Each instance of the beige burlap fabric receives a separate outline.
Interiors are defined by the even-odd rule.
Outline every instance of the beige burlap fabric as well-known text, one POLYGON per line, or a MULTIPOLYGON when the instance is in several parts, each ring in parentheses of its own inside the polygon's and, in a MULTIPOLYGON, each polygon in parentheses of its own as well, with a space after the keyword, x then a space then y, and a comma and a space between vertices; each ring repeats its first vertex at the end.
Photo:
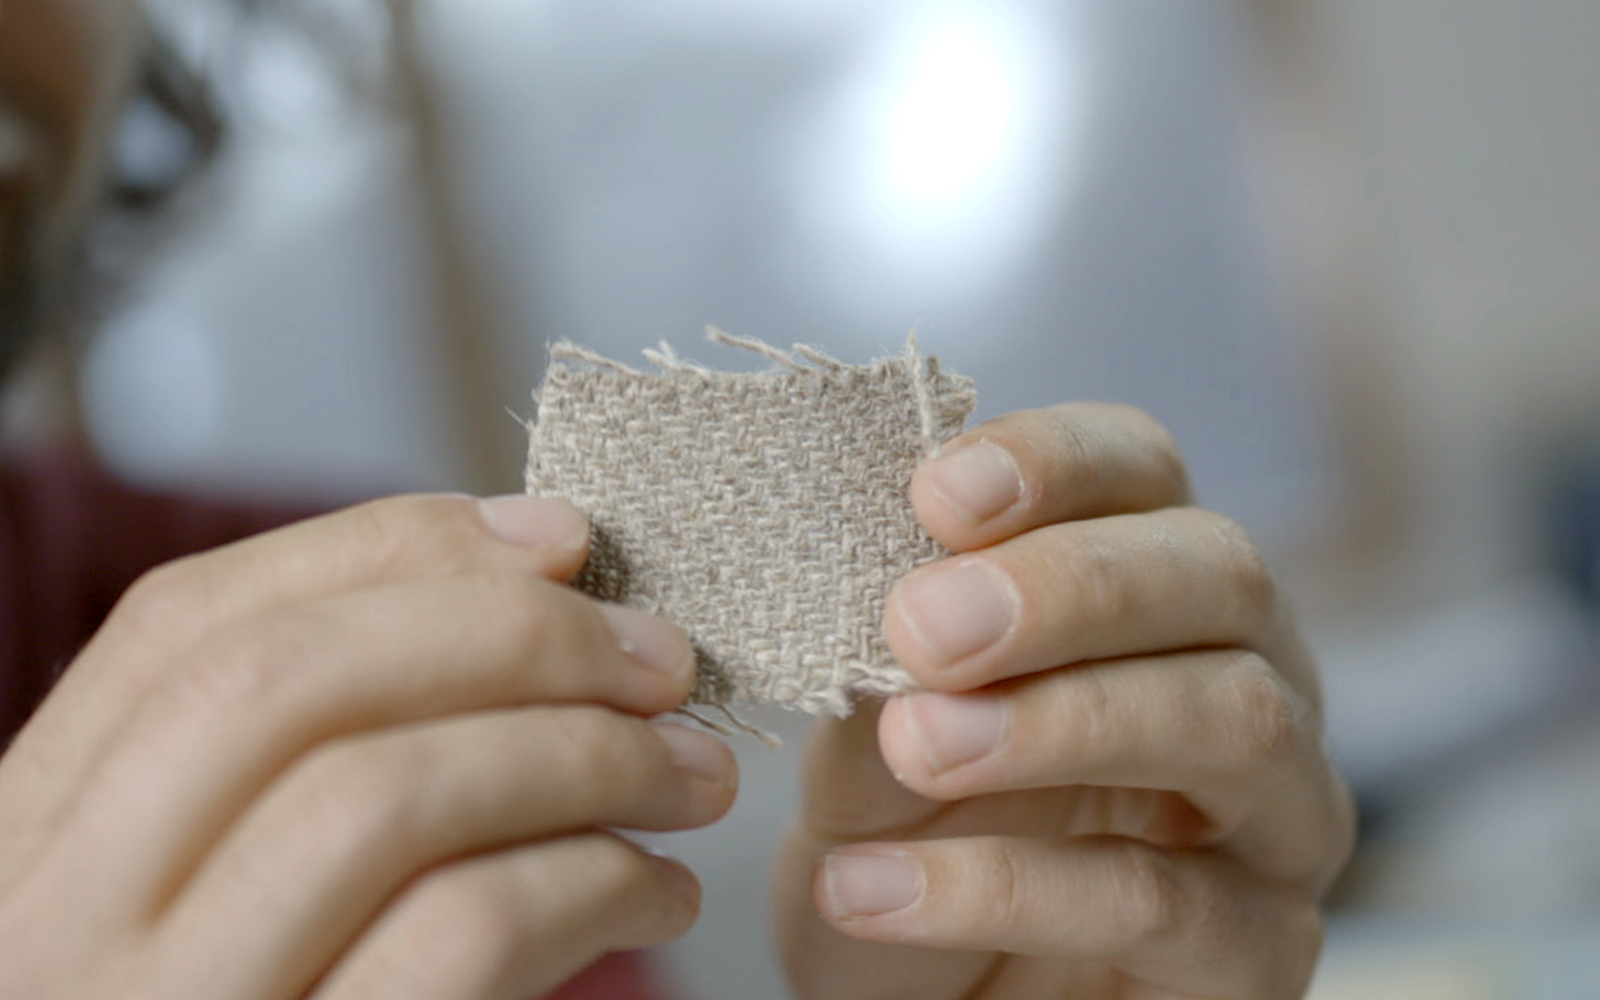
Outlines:
POLYGON ((881 626, 885 597, 896 578, 944 552, 918 525, 908 499, 908 485, 917 464, 963 426, 976 401, 972 383, 919 354, 913 337, 904 355, 861 366, 849 366, 803 346, 791 354, 714 331, 712 341, 759 352, 777 362, 776 370, 747 374, 717 372, 680 360, 667 348, 646 354, 659 371, 637 371, 567 343, 555 344, 531 434, 527 487, 532 494, 566 498, 591 516, 594 547, 578 585, 602 599, 626 603, 673 620, 688 630, 698 650, 700 674, 693 701, 700 704, 770 703, 819 714, 847 715, 858 695, 887 695, 907 688, 910 679, 893 662, 881 626))

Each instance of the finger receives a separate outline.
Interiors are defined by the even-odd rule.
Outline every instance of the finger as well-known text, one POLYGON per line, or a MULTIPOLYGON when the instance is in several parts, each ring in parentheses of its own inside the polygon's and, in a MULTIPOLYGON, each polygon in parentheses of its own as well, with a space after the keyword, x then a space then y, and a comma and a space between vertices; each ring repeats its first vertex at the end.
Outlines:
POLYGON ((542 707, 456 718, 334 742, 305 756, 252 807, 192 879, 162 921, 162 937, 195 949, 185 979, 208 996, 299 996, 415 874, 463 858, 576 830, 605 826, 665 830, 701 826, 723 815, 732 804, 737 768, 731 750, 713 736, 674 725, 655 724, 595 707, 542 707), (250 937, 215 949, 193 948, 223 928, 255 927, 250 937))
POLYGON ((197 649, 186 664, 138 711, 101 767, 89 776, 76 809, 49 843, 43 866, 57 861, 59 885, 82 887, 87 897, 120 898, 128 903, 162 898, 275 774, 315 745, 343 735, 456 714, 548 702, 596 702, 638 714, 653 714, 681 705, 690 688, 694 656, 682 631, 638 611, 599 604, 565 587, 518 575, 407 584, 349 595, 247 622, 197 649))
POLYGON ((982 837, 968 839, 854 847, 837 850, 819 867, 813 886, 820 913, 840 932, 866 940, 1102 963, 1146 984, 1181 995, 1233 1000, 1302 997, 1321 943, 1321 923, 1316 903, 1263 882, 1225 859, 1204 853, 1167 851, 1128 841, 1057 841, 982 837))
POLYGON ((516 1000, 545 995, 607 953, 660 945, 685 934, 699 913, 700 887, 693 875, 678 862, 653 857, 613 836, 592 834, 466 861, 432 873, 407 890, 311 995, 312 1000, 365 1000, 374 996, 402 1000, 516 1000))
POLYGON ((101 660, 128 661, 128 650, 141 650, 160 661, 233 621, 283 606, 388 583, 441 578, 469 573, 527 572, 563 582, 578 572, 586 558, 589 533, 584 515, 563 501, 517 496, 478 500, 467 496, 421 495, 373 501, 166 564, 138 581, 117 607, 87 652, 87 673, 101 668, 101 660), (115 653, 101 656, 103 646, 115 653))
POLYGON ((0 775, 0 814, 30 817, 28 830, 11 830, 3 870, 58 822, 63 794, 74 789, 130 709, 162 679, 180 651, 228 624, 278 607, 391 581, 443 578, 465 572, 526 572, 561 581, 576 573, 586 556, 588 531, 581 513, 559 501, 514 497, 477 501, 467 497, 413 496, 368 503, 169 564, 147 575, 126 595, 104 627, 8 751, 7 768, 0 775))
POLYGON ((351 1000, 368 997, 516 1000, 550 991, 607 953, 659 945, 680 936, 692 925, 699 909, 700 889, 692 874, 676 862, 650 857, 616 839, 597 834, 477 863, 459 872, 447 870, 429 878, 408 893, 313 996, 314 1000, 351 1000))
POLYGON ((1194 647, 1262 645, 1281 619, 1275 585, 1261 555, 1234 521, 1192 507, 1047 526, 987 550, 923 566, 898 582, 887 599, 884 628, 894 655, 922 686, 957 692, 1065 664, 1194 647))
POLYGON ((1346 802, 1322 744, 1321 724, 1314 710, 1260 656, 1235 649, 1103 662, 1042 674, 973 694, 915 694, 890 701, 881 718, 880 738, 887 763, 910 790, 932 799, 951 801, 1020 790, 1088 786, 1173 792, 1173 797, 1143 800, 1159 807, 1126 833, 1171 846, 1194 847, 1226 842, 1257 870, 1276 878, 1300 880, 1318 887, 1338 869, 1348 848, 1349 817, 1346 802))
POLYGON ((1101 403, 1073 403, 1052 408, 1015 413, 992 420, 944 445, 938 457, 924 464, 914 476, 910 495, 921 522, 937 540, 957 553, 974 550, 1047 524, 1152 510, 1190 502, 1188 475, 1170 434, 1147 413, 1127 406, 1101 403))

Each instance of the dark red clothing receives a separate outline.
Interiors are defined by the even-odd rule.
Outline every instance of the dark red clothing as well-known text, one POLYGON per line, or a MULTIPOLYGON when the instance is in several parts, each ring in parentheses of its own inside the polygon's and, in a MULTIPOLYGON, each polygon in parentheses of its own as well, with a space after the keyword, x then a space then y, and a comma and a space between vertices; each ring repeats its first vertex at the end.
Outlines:
POLYGON ((60 455, 41 459, 8 458, 0 462, 0 731, 9 739, 41 701, 61 669, 67 665, 110 610, 120 594, 145 570, 181 555, 209 548, 292 520, 290 511, 256 510, 158 496, 130 489, 95 471, 85 462, 60 455))
MULTIPOLYGON (((99 625, 122 592, 147 569, 185 554, 201 551, 293 520, 294 512, 179 499, 130 489, 78 460, 59 458, 0 460, 0 747, 4 747, 46 695, 53 682, 99 625)), ((643 964, 636 956, 612 956, 555 995, 560 1000, 649 1000, 660 996, 649 987, 643 964)))

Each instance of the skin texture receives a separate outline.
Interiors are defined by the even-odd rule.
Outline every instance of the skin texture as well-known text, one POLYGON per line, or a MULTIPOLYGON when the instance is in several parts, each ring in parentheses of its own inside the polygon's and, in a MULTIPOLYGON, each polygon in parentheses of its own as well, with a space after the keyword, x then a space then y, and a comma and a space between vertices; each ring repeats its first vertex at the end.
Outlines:
POLYGON ((1353 809, 1323 749, 1319 691, 1314 669, 1259 553, 1235 523, 1191 506, 1186 474, 1169 436, 1145 414, 1116 405, 1078 404, 1002 417, 958 440, 918 473, 911 492, 922 523, 956 555, 904 579, 890 596, 885 625, 899 662, 927 689, 818 729, 808 747, 804 809, 784 839, 774 878, 779 941, 791 979, 802 998, 1040 998, 1275 1000, 1303 995, 1321 943, 1319 901, 1353 849, 1353 809), (981 637, 972 609, 991 606, 1013 619, 981 637))
POLYGON ((614 829, 679 830, 715 821, 732 805, 737 777, 732 753, 714 736, 646 718, 679 706, 690 691, 694 657, 681 630, 638 612, 604 607, 562 585, 583 564, 589 531, 580 513, 553 500, 408 497, 358 507, 160 568, 133 587, 0 763, 0 952, 0 997, 327 998, 524 998, 552 988, 608 951, 652 946, 686 931, 698 910, 698 883, 684 867, 631 846, 614 829))

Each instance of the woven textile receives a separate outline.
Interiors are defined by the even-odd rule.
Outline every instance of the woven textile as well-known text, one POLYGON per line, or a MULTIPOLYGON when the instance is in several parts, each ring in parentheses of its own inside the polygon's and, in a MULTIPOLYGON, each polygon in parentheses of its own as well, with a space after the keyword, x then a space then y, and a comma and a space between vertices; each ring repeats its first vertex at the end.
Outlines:
POLYGON ((593 552, 576 584, 601 599, 626 603, 674 621, 689 631, 698 653, 700 671, 693 701, 700 704, 771 703, 818 714, 848 715, 856 696, 892 694, 909 687, 909 677, 893 663, 881 626, 885 596, 900 575, 945 553, 917 524, 907 492, 916 465, 962 427, 976 400, 971 382, 919 354, 913 337, 904 355, 861 366, 846 365, 805 346, 788 353, 712 330, 711 340, 761 353, 778 363, 774 370, 751 374, 716 372, 678 359, 669 348, 645 352, 658 371, 637 371, 568 343, 555 344, 531 434, 527 487, 532 494, 565 498, 590 515, 593 526, 593 552))

